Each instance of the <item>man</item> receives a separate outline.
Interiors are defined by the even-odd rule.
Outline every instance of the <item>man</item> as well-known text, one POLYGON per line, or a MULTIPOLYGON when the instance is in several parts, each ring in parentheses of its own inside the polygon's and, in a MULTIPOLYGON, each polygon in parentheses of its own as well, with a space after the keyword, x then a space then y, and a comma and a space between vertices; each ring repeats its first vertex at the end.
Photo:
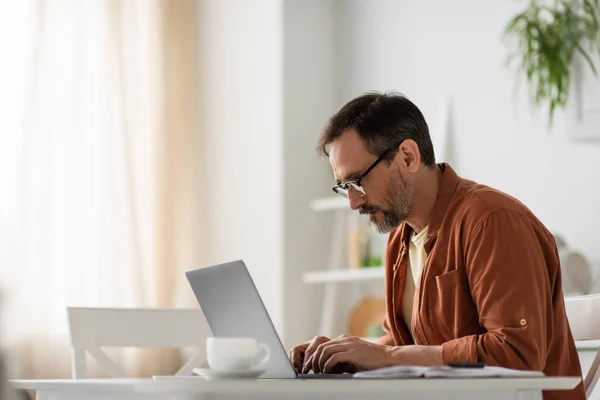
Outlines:
MULTIPOLYGON (((361 96, 344 105, 330 120, 320 139, 319 151, 329 157, 337 181, 333 191, 348 197, 351 208, 365 214, 379 233, 390 233, 387 247, 385 289, 387 312, 383 327, 387 335, 374 344, 354 337, 318 337, 291 350, 289 355, 298 372, 324 373, 339 370, 340 366, 359 371, 401 364, 430 366, 475 362, 518 369, 543 371, 546 375, 581 376, 579 360, 565 312, 558 253, 553 236, 524 204, 504 193, 459 177, 448 164, 436 164, 427 124, 418 108, 403 95, 374 93, 361 96)), ((570 392, 546 392, 545 399, 557 398, 584 399, 585 395, 582 384, 570 392)))

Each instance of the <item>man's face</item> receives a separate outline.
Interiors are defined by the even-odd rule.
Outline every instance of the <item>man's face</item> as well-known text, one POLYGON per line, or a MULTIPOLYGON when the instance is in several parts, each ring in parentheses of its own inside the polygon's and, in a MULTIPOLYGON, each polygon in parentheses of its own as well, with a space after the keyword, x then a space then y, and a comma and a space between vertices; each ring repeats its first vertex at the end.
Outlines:
MULTIPOLYGON (((348 194, 351 208, 357 210, 362 214, 368 214, 370 221, 379 233, 389 233, 403 222, 411 215, 413 202, 415 193, 414 186, 407 178, 407 174, 403 170, 401 154, 396 154, 396 158, 391 163, 381 162, 360 182, 367 195, 362 196, 350 190, 348 194)), ((335 141, 329 146, 329 159, 334 171, 336 180, 344 182, 359 178, 379 156, 368 153, 358 134, 352 129, 348 129, 335 141)))

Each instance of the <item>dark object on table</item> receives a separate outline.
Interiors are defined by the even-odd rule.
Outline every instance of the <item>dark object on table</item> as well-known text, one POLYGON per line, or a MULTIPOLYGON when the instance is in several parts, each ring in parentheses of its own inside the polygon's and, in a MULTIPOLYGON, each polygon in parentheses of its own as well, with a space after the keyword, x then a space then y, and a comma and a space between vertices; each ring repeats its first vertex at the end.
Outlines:
POLYGON ((485 366, 485 364, 481 363, 450 363, 449 366, 453 368, 484 368, 485 366))
POLYGON ((352 364, 348 363, 340 363, 336 365, 332 369, 331 373, 339 374, 344 373, 348 373, 352 374, 357 372, 357 368, 352 364))

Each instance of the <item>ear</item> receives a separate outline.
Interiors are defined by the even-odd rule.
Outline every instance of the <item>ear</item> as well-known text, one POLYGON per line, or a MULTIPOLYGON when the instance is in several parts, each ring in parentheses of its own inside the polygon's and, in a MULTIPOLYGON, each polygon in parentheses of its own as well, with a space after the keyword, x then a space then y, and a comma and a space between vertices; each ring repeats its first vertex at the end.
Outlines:
POLYGON ((421 163, 421 158, 418 146, 416 142, 411 139, 407 139, 400 144, 399 148, 398 157, 401 161, 403 165, 408 171, 412 173, 418 171, 421 163))

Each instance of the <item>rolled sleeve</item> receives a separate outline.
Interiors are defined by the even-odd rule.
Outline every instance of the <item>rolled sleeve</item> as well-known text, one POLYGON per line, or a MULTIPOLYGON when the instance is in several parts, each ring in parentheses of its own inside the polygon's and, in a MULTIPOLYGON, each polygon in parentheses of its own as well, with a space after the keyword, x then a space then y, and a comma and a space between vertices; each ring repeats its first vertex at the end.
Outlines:
POLYGON ((472 298, 478 310, 479 323, 487 333, 457 339, 446 343, 443 347, 444 361, 453 362, 482 362, 488 365, 498 365, 517 369, 544 370, 545 360, 553 333, 552 293, 557 277, 549 273, 547 257, 554 257, 552 241, 549 233, 526 215, 508 210, 500 210, 490 214, 473 233, 465 250, 466 267, 472 298))
POLYGON ((478 362, 476 336, 472 335, 460 338, 443 343, 441 347, 443 363, 446 365, 453 363, 473 363, 478 362))

